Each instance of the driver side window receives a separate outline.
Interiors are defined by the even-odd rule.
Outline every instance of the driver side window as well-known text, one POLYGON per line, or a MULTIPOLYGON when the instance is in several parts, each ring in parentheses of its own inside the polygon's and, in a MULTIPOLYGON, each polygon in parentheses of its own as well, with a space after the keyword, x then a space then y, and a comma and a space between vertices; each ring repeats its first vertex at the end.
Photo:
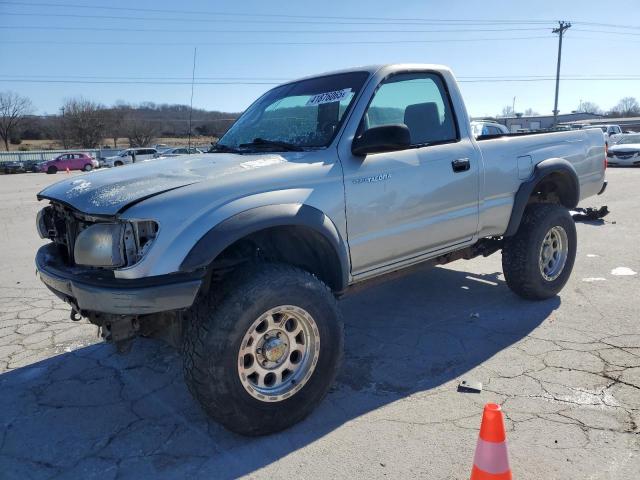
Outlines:
POLYGON ((411 142, 413 146, 436 143, 455 142, 458 138, 450 102, 442 81, 438 75, 427 73, 407 73, 392 76, 381 84, 374 96, 370 104, 363 120, 362 130, 385 125, 400 124, 405 124, 410 132, 411 142))

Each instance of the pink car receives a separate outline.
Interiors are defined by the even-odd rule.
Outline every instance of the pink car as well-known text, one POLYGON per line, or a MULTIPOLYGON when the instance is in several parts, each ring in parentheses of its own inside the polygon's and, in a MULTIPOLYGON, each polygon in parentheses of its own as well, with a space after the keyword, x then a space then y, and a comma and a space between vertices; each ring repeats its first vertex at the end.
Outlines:
POLYGON ((98 168, 99 164, 97 160, 86 153, 64 153, 51 160, 43 162, 39 166, 40 171, 50 174, 54 174, 59 171, 74 170, 79 170, 90 171, 94 168, 98 168))

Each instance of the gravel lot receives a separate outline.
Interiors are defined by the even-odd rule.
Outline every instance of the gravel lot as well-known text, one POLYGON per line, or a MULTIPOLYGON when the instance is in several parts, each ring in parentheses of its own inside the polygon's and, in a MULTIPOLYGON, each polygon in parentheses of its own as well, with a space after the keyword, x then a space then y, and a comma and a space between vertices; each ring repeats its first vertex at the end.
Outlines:
POLYGON ((0 433, 0 478, 231 478, 245 475, 254 478, 469 478, 483 403, 497 400, 506 412, 507 438, 514 479, 636 479, 640 470, 640 275, 613 275, 620 266, 640 273, 640 169, 609 169, 609 190, 601 197, 589 199, 584 206, 608 205, 612 212, 604 223, 578 224, 578 254, 572 278, 559 297, 535 304, 518 299, 503 283, 499 253, 488 258, 456 262, 444 268, 424 269, 350 295, 341 301, 346 323, 346 352, 340 380, 320 408, 305 421, 284 433, 256 440, 239 437, 208 421, 183 386, 180 355, 157 341, 140 339, 127 357, 116 354, 112 346, 98 343, 94 326, 69 321, 69 309, 46 290, 34 276, 33 255, 42 242, 35 233, 36 193, 45 185, 63 177, 38 174, 0 176, 0 433), (482 394, 456 392, 460 379, 483 381, 482 394))

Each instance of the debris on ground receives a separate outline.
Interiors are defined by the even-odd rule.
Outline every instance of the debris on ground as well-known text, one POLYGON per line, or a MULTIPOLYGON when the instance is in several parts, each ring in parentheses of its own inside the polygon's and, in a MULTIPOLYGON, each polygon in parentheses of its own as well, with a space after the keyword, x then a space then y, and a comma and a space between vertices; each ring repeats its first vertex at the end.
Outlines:
POLYGON ((632 276, 638 274, 635 271, 627 267, 618 267, 614 269, 611 272, 612 275, 621 276, 632 276))
POLYGON ((474 318, 475 319, 480 318, 480 314, 476 312, 477 313, 472 313, 470 314, 470 318, 474 318))
POLYGON ((592 221, 601 219, 610 213, 606 205, 599 208, 576 208, 572 210, 572 218, 576 221, 592 221))
POLYGON ((462 380, 458 386, 458 392, 465 393, 481 393, 482 389, 482 382, 462 380))

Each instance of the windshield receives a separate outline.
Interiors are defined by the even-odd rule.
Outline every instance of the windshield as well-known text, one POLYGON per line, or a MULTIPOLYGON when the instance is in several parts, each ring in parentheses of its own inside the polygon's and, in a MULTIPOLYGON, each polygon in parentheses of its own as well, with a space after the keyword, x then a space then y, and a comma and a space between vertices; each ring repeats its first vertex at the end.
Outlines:
MULTIPOLYGON (((270 142, 279 142, 302 148, 325 147, 331 142, 353 100, 368 77, 367 72, 353 72, 309 79, 280 86, 268 92, 249 107, 219 141, 220 146, 236 148, 254 143, 257 138, 270 142)), ((254 148, 280 148, 264 141, 256 144, 254 148)))
POLYGON ((622 138, 618 141, 618 145, 621 144, 640 144, 640 135, 627 135, 622 138))

